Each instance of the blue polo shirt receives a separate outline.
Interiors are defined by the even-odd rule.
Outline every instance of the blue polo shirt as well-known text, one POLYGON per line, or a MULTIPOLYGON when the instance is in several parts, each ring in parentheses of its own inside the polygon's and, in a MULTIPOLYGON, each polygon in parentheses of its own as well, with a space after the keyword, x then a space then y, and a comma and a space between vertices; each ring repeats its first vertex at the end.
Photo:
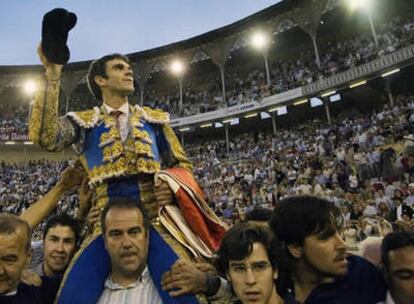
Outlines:
MULTIPOLYGON (((304 303, 305 304, 376 304, 385 301, 387 290, 383 274, 378 268, 363 258, 356 256, 351 256, 347 258, 348 262, 348 271, 345 276, 337 279, 333 282, 319 285, 312 291, 304 303)), ((294 291, 290 292, 285 299, 285 304, 296 304, 294 291)))

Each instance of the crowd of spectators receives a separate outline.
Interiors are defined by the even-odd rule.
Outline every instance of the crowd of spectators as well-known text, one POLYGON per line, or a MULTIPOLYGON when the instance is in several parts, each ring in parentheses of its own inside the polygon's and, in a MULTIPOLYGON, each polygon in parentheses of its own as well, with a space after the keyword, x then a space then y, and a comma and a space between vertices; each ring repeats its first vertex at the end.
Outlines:
POLYGON ((192 145, 187 150, 193 161, 195 167, 194 171, 209 199, 215 212, 231 224, 243 219, 244 215, 256 207, 273 208, 282 198, 294 195, 314 195, 324 197, 332 201, 343 210, 344 220, 348 221, 349 227, 359 227, 359 241, 367 234, 371 235, 379 232, 378 230, 362 233, 367 221, 357 222, 362 218, 379 223, 371 218, 378 216, 393 224, 405 229, 413 229, 414 187, 413 163, 414 147, 413 135, 414 109, 414 97, 410 95, 402 95, 397 98, 398 104, 392 108, 387 105, 379 111, 375 111, 369 115, 361 115, 352 117, 339 117, 333 125, 329 126, 315 120, 288 130, 279 129, 275 135, 258 134, 256 138, 248 134, 232 138, 229 144, 230 151, 228 154, 224 140, 192 145), (407 206, 402 213, 400 208, 397 217, 395 213, 396 207, 407 206))
MULTIPOLYGON (((362 240, 366 235, 379 234, 378 228, 372 228, 371 222, 380 223, 374 216, 378 216, 402 229, 413 229, 414 187, 413 162, 414 152, 413 130, 414 116, 414 95, 405 94, 396 97, 396 105, 392 108, 386 104, 383 109, 374 111, 368 115, 338 116, 333 124, 329 126, 316 119, 297 126, 293 129, 279 129, 275 135, 259 134, 255 136, 244 134, 231 139, 227 153, 225 140, 218 140, 191 144, 186 150, 194 165, 194 174, 206 193, 210 205, 217 214, 231 225, 243 219, 245 214, 255 208, 273 208, 282 198, 294 195, 314 195, 327 198, 340 207, 349 228, 358 227, 358 240, 362 240), (398 206, 404 206, 404 211, 400 210, 395 212, 398 206)), ((0 211, 19 214, 49 190, 57 182, 58 174, 68 164, 44 160, 20 165, 1 163, 0 168, 0 211)), ((74 215, 78 204, 78 196, 76 192, 69 192, 58 205, 57 211, 74 215)))
POLYGON ((26 140, 28 132, 28 126, 27 121, 29 108, 21 105, 19 106, 7 106, 4 104, 0 104, 0 141, 15 140, 26 140))
MULTIPOLYGON (((59 178, 59 173, 69 164, 66 162, 61 162, 45 160, 33 161, 23 164, 8 164, 4 162, 0 163, 0 213, 5 212, 17 214, 21 214, 32 204, 43 196, 55 185, 59 178)), ((79 202, 77 191, 69 191, 58 204, 51 216, 57 213, 65 213, 69 215, 74 216, 76 212, 79 202)), ((44 223, 34 232, 34 239, 41 237, 44 227, 44 223)))

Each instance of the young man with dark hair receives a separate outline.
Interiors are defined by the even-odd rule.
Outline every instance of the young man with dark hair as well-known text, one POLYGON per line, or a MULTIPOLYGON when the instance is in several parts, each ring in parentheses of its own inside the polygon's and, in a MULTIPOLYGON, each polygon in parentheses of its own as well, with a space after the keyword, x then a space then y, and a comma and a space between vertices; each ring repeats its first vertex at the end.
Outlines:
POLYGON ((283 303, 282 298, 278 295, 275 285, 275 280, 278 275, 277 267, 280 257, 277 243, 270 233, 265 229, 249 223, 243 223, 236 225, 227 232, 222 241, 221 246, 217 253, 217 268, 220 274, 229 281, 235 294, 239 299, 242 304, 250 303, 267 304, 272 304, 283 303))
POLYGON ((46 276, 51 277, 58 276, 62 276, 70 262, 75 252, 80 239, 80 235, 81 231, 79 221, 65 214, 60 214, 55 216, 54 216, 47 221, 43 236, 43 254, 44 260, 36 265, 32 265, 31 268, 34 272, 41 276, 46 276))
POLYGON ((285 299, 285 303, 327 304, 372 303, 378 303, 385 300, 386 287, 381 271, 373 265, 360 257, 347 255, 346 244, 340 234, 343 223, 340 211, 333 203, 321 198, 305 196, 287 198, 281 201, 275 209, 271 218, 270 225, 277 238, 283 243, 289 263, 277 283, 279 292, 285 299))
MULTIPOLYGON (((161 206, 173 203, 173 194, 166 182, 160 179, 155 181, 154 175, 162 169, 177 168, 192 170, 192 167, 169 123, 169 114, 163 111, 129 104, 129 97, 135 90, 134 76, 130 62, 126 57, 116 54, 105 56, 91 63, 88 76, 88 84, 93 95, 99 99, 100 106, 92 109, 79 112, 70 112, 62 117, 58 117, 58 99, 63 65, 51 63, 39 47, 38 54, 45 68, 45 77, 44 86, 37 94, 30 119, 29 134, 32 140, 48 151, 60 151, 73 144, 83 160, 82 164, 87 172, 89 184, 97 195, 97 207, 102 208, 114 197, 122 197, 135 201, 141 201, 151 220, 155 219, 161 206)), ((87 239, 88 243, 81 247, 79 260, 88 259, 88 263, 82 264, 75 261, 69 272, 59 295, 59 303, 95 302, 104 287, 102 283, 108 274, 93 267, 97 261, 108 261, 106 254, 102 249, 102 236, 87 239), (83 276, 90 293, 76 293, 80 286, 78 276, 83 276)), ((159 244, 168 255, 175 258, 167 259, 171 265, 156 262, 152 265, 163 265, 167 268, 171 267, 177 259, 178 241, 173 240, 177 246, 172 246, 166 239, 168 234, 160 227, 152 232, 158 235, 159 244)), ((101 229, 98 223, 93 229, 95 235, 100 235, 101 229)), ((100 270, 109 269, 108 265, 101 265, 100 270)))
MULTIPOLYGON (((162 282, 164 290, 168 291, 170 295, 175 296, 191 293, 197 293, 201 292, 205 294, 210 301, 224 302, 231 297, 225 276, 221 277, 217 274, 216 270, 212 268, 211 264, 203 262, 191 263, 193 262, 183 261, 179 260, 168 272, 164 273, 162 282)), ((254 208, 253 210, 247 213, 244 222, 269 230, 270 235, 269 224, 269 220, 272 214, 271 209, 261 208, 254 208)))
POLYGON ((383 240, 381 250, 382 259, 386 280, 388 284, 389 291, 387 294, 386 304, 410 304, 414 303, 414 232, 395 232, 387 235, 383 240))
POLYGON ((18 304, 22 303, 41 304, 53 303, 59 286, 60 280, 49 279, 44 278, 40 287, 32 286, 27 285, 21 282, 21 276, 23 271, 30 261, 31 255, 30 247, 31 233, 31 229, 28 223, 14 215, 10 214, 0 214, 0 304, 18 304))

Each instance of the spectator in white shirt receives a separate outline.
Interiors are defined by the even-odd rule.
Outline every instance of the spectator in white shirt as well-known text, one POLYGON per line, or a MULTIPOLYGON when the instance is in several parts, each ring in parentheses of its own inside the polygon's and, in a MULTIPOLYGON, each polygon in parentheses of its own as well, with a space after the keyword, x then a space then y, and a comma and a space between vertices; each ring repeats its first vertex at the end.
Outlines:
POLYGON ((124 199, 114 199, 107 204, 101 214, 101 224, 105 245, 111 260, 111 272, 105 283, 105 288, 97 303, 100 304, 116 304, 127 303, 153 304, 162 303, 161 297, 158 293, 147 268, 148 243, 149 237, 148 222, 142 208, 135 201, 124 199))

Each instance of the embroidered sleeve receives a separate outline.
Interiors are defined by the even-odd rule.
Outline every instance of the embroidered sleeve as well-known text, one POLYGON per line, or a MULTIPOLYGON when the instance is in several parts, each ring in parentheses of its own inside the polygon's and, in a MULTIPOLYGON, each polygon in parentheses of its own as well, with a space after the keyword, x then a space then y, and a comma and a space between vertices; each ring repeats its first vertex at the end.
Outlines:
POLYGON ((58 118, 58 101, 60 85, 60 81, 45 83, 44 87, 40 89, 36 95, 29 123, 29 136, 31 140, 38 144, 43 148, 49 151, 60 151, 68 147, 78 139, 80 130, 79 127, 66 117, 58 118))

